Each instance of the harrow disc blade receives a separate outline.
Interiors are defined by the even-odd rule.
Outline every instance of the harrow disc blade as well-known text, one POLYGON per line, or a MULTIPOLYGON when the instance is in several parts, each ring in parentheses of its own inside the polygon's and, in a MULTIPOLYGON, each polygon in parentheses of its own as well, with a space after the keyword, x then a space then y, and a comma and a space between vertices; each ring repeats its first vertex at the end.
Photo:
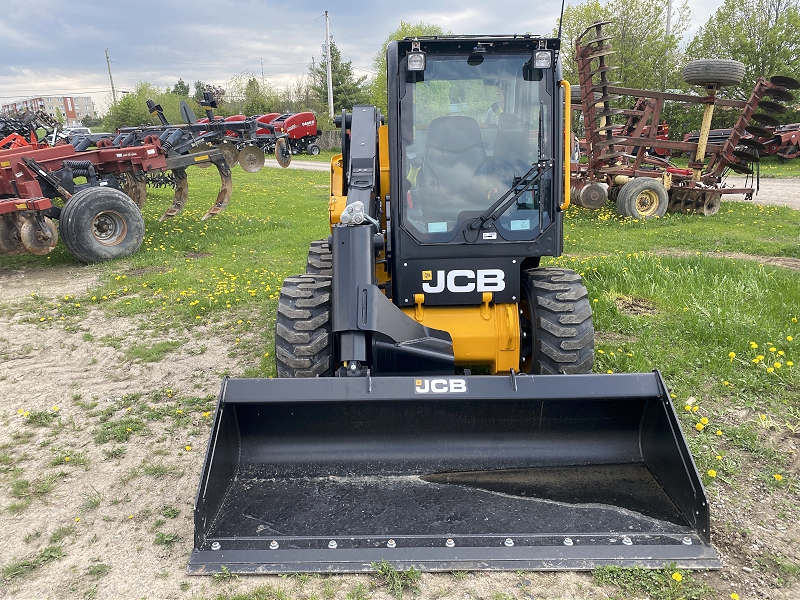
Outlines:
POLYGON ((762 138, 771 138, 774 134, 766 128, 755 125, 749 125, 745 127, 745 131, 757 137, 762 138))
POLYGON ((761 100, 758 105, 758 108, 762 109, 772 114, 784 114, 787 110, 785 106, 776 102, 771 101, 767 100, 761 100))
POLYGON ((791 77, 785 76, 774 76, 769 79, 775 85, 790 90, 795 90, 800 89, 800 83, 795 79, 791 77))
MULTIPOLYGON (((205 143, 196 147, 189 152, 195 154, 199 154, 209 152, 212 148, 211 144, 205 143)), ((201 162, 195 163, 195 166, 202 168, 207 168, 211 165, 210 161, 201 162)))
POLYGON ((766 145, 758 141, 753 138, 740 138, 738 143, 743 146, 747 146, 748 147, 753 148, 759 152, 762 152, 766 150, 766 145))
POLYGON ((768 114, 762 113, 757 113, 752 115, 751 119, 763 125, 772 126, 778 126, 780 123, 776 118, 768 114))
POLYGON ((240 150, 238 158, 239 158, 239 164, 243 170, 249 173, 255 173, 261 170, 265 163, 265 153, 257 147, 252 145, 250 146, 246 146, 240 150))
POLYGON ((783 89, 779 88, 773 88, 767 90, 764 92, 765 96, 769 97, 776 101, 789 102, 794 101, 794 95, 787 91, 783 89))
POLYGON ((42 230, 33 218, 25 219, 20 228, 19 236, 22 244, 27 251, 36 255, 46 255, 56 246, 58 239, 58 235, 56 227, 51 218, 43 217, 45 226, 42 230))
POLYGON ((760 162, 760 158, 757 151, 743 148, 741 149, 735 149, 732 153, 733 156, 739 159, 749 162, 760 162))
POLYGON ((744 174, 748 175, 753 174, 753 170, 748 166, 744 164, 736 162, 729 162, 726 166, 733 171, 740 174, 744 174))
POLYGON ((229 142, 223 142, 216 147, 221 153, 226 162, 231 169, 238 163, 238 158, 239 152, 235 146, 229 142))
POLYGON ((286 138, 280 138, 276 140, 275 149, 275 156, 278 163, 283 169, 289 166, 291 162, 291 154, 287 146, 286 138))

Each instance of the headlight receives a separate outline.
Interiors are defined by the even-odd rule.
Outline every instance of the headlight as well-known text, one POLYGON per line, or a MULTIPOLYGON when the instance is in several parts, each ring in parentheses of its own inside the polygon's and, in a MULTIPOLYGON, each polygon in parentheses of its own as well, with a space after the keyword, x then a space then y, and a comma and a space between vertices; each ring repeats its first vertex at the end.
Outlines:
POLYGON ((548 50, 542 50, 534 52, 534 68, 543 69, 552 67, 552 52, 548 50))
POLYGON ((410 71, 424 71, 426 62, 425 58, 425 54, 422 52, 410 52, 407 56, 407 69, 410 71))

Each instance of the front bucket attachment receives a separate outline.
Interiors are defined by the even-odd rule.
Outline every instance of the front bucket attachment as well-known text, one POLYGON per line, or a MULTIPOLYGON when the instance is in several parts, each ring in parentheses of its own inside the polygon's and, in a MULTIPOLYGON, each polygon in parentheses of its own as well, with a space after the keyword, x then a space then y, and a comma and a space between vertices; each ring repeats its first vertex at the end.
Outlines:
POLYGON ((195 506, 195 546, 187 571, 196 574, 220 572, 223 567, 236 573, 361 572, 386 559, 396 569, 435 571, 496 569, 583 570, 608 565, 660 568, 671 563, 683 568, 716 569, 721 564, 710 542, 708 501, 659 372, 642 374, 587 375, 269 379, 226 379, 223 383, 195 506))

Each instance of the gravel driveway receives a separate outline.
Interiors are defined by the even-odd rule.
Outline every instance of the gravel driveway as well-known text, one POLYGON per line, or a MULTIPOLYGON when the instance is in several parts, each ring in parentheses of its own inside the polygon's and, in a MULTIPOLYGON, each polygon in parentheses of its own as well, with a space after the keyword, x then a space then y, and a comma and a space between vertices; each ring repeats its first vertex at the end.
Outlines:
MULTIPOLYGON (((787 206, 800 211, 800 178, 761 178, 758 184, 758 192, 754 195, 753 203, 787 206)), ((727 185, 735 187, 743 187, 749 185, 755 187, 753 181, 747 182, 744 177, 729 177, 724 180, 727 185)), ((728 200, 743 201, 745 196, 733 194, 729 195, 723 195, 723 199, 728 200)))

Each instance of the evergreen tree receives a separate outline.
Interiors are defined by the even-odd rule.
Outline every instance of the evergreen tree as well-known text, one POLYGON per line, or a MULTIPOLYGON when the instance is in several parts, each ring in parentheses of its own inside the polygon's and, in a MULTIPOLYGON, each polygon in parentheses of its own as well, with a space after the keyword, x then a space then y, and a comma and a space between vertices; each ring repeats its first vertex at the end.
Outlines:
POLYGON ((172 90, 172 94, 182 97, 188 97, 190 92, 189 86, 181 78, 176 83, 172 90))
MULTIPOLYGON (((343 61, 340 52, 335 43, 331 40, 330 47, 334 114, 338 114, 344 109, 351 110, 354 105, 369 103, 369 94, 366 84, 367 76, 357 77, 353 74, 352 61, 343 61)), ((328 101, 327 78, 327 58, 317 64, 312 57, 312 62, 309 68, 309 74, 311 81, 311 89, 313 94, 322 104, 327 112, 328 101)))

